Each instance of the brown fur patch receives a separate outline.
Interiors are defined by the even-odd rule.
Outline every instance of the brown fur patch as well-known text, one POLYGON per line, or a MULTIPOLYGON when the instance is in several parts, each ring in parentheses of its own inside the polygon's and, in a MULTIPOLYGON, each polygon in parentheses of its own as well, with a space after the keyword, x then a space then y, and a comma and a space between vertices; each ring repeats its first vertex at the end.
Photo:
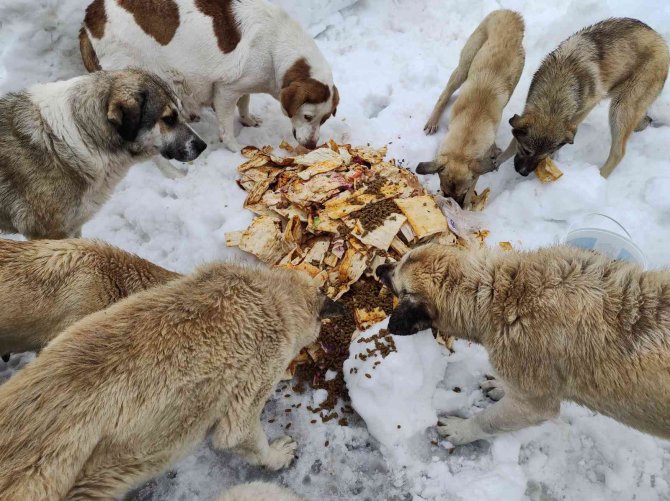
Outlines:
POLYGON ((92 45, 91 41, 85 28, 81 27, 79 34, 80 51, 84 65, 87 71, 91 72, 102 70, 96 53, 92 45))
POLYGON ((232 10, 232 0, 195 0, 196 8, 206 15, 212 17, 214 30, 220 50, 224 53, 230 53, 236 48, 241 39, 241 35, 237 21, 232 10))
POLYGON ((104 36, 104 32, 107 19, 104 3, 104 0, 94 0, 86 9, 84 24, 94 38, 100 39, 104 36))
POLYGON ((306 103, 315 104, 321 103, 327 101, 330 97, 330 90, 327 85, 315 79, 311 78, 311 68, 304 57, 294 63, 287 71, 284 76, 282 82, 282 89, 280 93, 280 100, 289 117, 293 116, 300 106, 306 103))
POLYGON ((179 26, 179 10, 175 0, 117 0, 117 3, 132 14, 136 22, 144 32, 152 37, 161 45, 167 45, 173 38, 179 26))

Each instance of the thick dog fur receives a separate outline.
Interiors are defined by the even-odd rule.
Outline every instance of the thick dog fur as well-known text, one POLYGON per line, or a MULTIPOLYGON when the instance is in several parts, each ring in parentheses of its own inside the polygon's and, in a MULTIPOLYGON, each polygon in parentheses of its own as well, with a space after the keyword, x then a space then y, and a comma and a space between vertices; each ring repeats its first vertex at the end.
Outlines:
POLYGON ((435 162, 421 162, 416 169, 418 174, 439 173, 441 188, 445 196, 453 198, 462 206, 467 196, 473 192, 478 176, 497 168, 496 160, 500 152, 495 143, 495 135, 502 117, 502 113, 519 80, 525 62, 525 52, 522 45, 524 25, 521 15, 510 10, 497 10, 487 16, 469 38, 461 53, 459 64, 451 76, 446 87, 440 96, 424 129, 428 135, 436 132, 439 120, 451 96, 462 84, 462 89, 451 110, 448 132, 441 145, 435 162))
POLYGON ((599 254, 565 246, 526 252, 466 251, 433 244, 412 250, 396 266, 388 265, 378 268, 377 275, 400 296, 400 303, 390 319, 389 329, 396 334, 410 334, 431 326, 442 332, 482 344, 488 351, 490 360, 502 384, 486 383, 486 389, 494 389, 500 401, 469 419, 444 417, 438 430, 454 444, 462 444, 503 432, 516 430, 558 416, 561 400, 571 400, 640 430, 666 439, 670 439, 670 271, 643 271, 635 265, 620 261, 612 261, 599 254))
POLYGON ((56 239, 79 236, 83 225, 97 212, 132 165, 159 153, 166 157, 186 161, 196 158, 206 145, 179 117, 179 104, 164 82, 152 75, 136 69, 116 72, 99 72, 65 81, 36 85, 26 91, 0 97, 0 231, 19 233, 30 239, 47 238, 56 239))
POLYGON ((321 317, 341 312, 341 307, 324 297, 308 276, 296 271, 249 268, 231 264, 217 264, 204 267, 192 275, 129 297, 100 312, 89 315, 56 337, 35 359, 0 388, 0 500, 106 499, 119 497, 130 488, 156 474, 203 439, 211 429, 214 448, 235 450, 249 461, 275 470, 289 465, 297 445, 286 435, 269 444, 261 425, 260 414, 270 392, 301 348, 317 339, 321 317))
POLYGON ((516 115, 510 120, 515 138, 500 159, 500 164, 516 153, 514 164, 516 171, 525 176, 532 172, 545 157, 554 153, 566 144, 572 144, 578 127, 594 107, 604 98, 611 98, 609 117, 611 133, 611 146, 609 156, 600 171, 603 177, 608 177, 623 158, 627 142, 632 132, 644 129, 651 122, 646 111, 660 93, 667 78, 670 61, 668 46, 661 35, 640 21, 626 18, 615 18, 603 21, 578 32, 560 44, 558 48, 547 56, 534 76, 530 87, 524 112, 521 116, 516 115))
POLYGON ((80 38, 80 48, 85 65, 89 71, 139 66, 155 72, 171 83, 186 106, 188 115, 197 120, 202 106, 213 106, 219 122, 221 139, 225 147, 233 151, 241 149, 234 135, 234 114, 237 106, 243 126, 258 126, 261 121, 249 112, 250 93, 268 93, 280 101, 284 112, 292 121, 294 135, 300 144, 312 149, 318 140, 320 125, 336 112, 339 95, 333 83, 331 69, 311 37, 281 9, 263 0, 163 0, 159 2, 142 2, 130 0, 95 0, 88 6, 80 38))
POLYGON ((281 486, 264 482, 254 482, 250 483, 244 484, 235 487, 225 492, 217 501, 305 501, 305 499, 296 495, 289 490, 281 486))
POLYGON ((180 276, 143 259, 101 242, 82 240, 44 240, 24 242, 0 239, 0 355, 41 349, 60 332, 88 314, 101 310, 132 294, 167 282, 180 276))

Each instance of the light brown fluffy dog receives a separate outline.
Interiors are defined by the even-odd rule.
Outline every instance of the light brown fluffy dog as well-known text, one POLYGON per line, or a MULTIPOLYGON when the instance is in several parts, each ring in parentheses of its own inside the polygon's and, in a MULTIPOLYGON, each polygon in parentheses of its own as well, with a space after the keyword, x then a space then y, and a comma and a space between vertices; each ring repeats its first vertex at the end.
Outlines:
POLYGON ((158 473, 203 439, 211 429, 214 448, 235 450, 249 461, 275 470, 289 465, 297 445, 286 435, 269 444, 260 422, 260 414, 270 392, 300 349, 317 338, 321 317, 339 313, 340 306, 323 296, 308 276, 295 271, 248 268, 228 263, 207 266, 189 276, 132 296, 103 311, 91 314, 55 338, 38 357, 0 388, 0 500, 108 499, 118 497, 135 485, 158 473))
POLYGON ((39 350, 60 332, 88 314, 98 311, 136 292, 142 291, 181 276, 143 259, 101 242, 86 240, 45 240, 25 242, 0 239, 0 355, 6 358, 9 353, 39 350))
POLYGON ((500 152, 495 143, 495 136, 502 116, 502 112, 517 84, 524 66, 525 54, 522 44, 524 29, 523 19, 518 13, 507 10, 497 10, 487 16, 469 38, 461 53, 459 63, 449 80, 424 128, 427 134, 432 134, 437 130, 439 120, 451 96, 462 85, 462 89, 451 110, 449 130, 442 143, 436 160, 432 162, 421 162, 417 167, 417 174, 439 173, 441 188, 445 196, 454 198, 460 205, 464 204, 467 194, 473 190, 479 175, 489 172, 497 167, 496 159, 500 152))
POLYGON ((554 247, 528 252, 467 251, 436 245, 428 245, 409 252, 399 264, 379 266, 377 273, 401 299, 390 320, 389 329, 396 334, 410 334, 431 326, 443 333, 481 343, 488 351, 491 363, 502 381, 505 392, 501 401, 469 419, 448 417, 441 420, 438 430, 454 444, 463 444, 505 431, 513 431, 558 416, 561 400, 571 400, 642 431, 670 439, 670 271, 643 271, 636 265, 609 259, 599 254, 569 247, 554 247))

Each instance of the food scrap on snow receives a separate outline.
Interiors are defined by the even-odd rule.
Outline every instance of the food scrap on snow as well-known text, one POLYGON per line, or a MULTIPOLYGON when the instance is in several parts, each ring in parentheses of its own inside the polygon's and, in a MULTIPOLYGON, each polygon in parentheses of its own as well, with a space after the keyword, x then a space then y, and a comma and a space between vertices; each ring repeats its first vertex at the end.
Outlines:
POLYGON ((340 413, 352 412, 348 405, 342 367, 349 354, 349 345, 354 335, 385 319, 393 310, 393 295, 373 277, 376 266, 398 260, 415 245, 430 241, 465 246, 470 242, 483 242, 484 231, 479 231, 465 238, 452 232, 453 226, 434 197, 427 192, 413 173, 397 165, 395 159, 385 160, 387 148, 355 147, 330 142, 310 152, 298 152, 285 142, 280 146, 289 156, 275 154, 272 148, 245 147, 242 151, 247 160, 238 167, 238 185, 248 193, 245 207, 257 215, 248 228, 226 234, 226 245, 239 247, 269 265, 304 271, 312 277, 329 297, 340 300, 348 312, 344 318, 324 322, 319 340, 302 351, 287 369, 287 379, 296 376, 295 390, 303 390, 305 385, 328 391, 328 398, 313 410, 325 421, 342 417, 335 407, 340 404, 340 413), (326 380, 328 371, 337 375, 326 380))

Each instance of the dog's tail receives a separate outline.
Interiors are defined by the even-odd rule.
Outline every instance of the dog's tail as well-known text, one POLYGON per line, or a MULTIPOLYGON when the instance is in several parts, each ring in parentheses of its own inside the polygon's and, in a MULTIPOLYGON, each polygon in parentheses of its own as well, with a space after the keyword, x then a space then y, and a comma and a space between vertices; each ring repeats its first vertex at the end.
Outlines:
POLYGON ((89 36, 86 28, 82 26, 79 33, 79 39, 80 51, 84 65, 88 72, 93 72, 101 70, 100 63, 89 36))
POLYGON ((241 484, 225 492, 217 501, 305 501, 304 498, 298 496, 289 490, 281 486, 274 484, 257 481, 251 483, 241 484))

